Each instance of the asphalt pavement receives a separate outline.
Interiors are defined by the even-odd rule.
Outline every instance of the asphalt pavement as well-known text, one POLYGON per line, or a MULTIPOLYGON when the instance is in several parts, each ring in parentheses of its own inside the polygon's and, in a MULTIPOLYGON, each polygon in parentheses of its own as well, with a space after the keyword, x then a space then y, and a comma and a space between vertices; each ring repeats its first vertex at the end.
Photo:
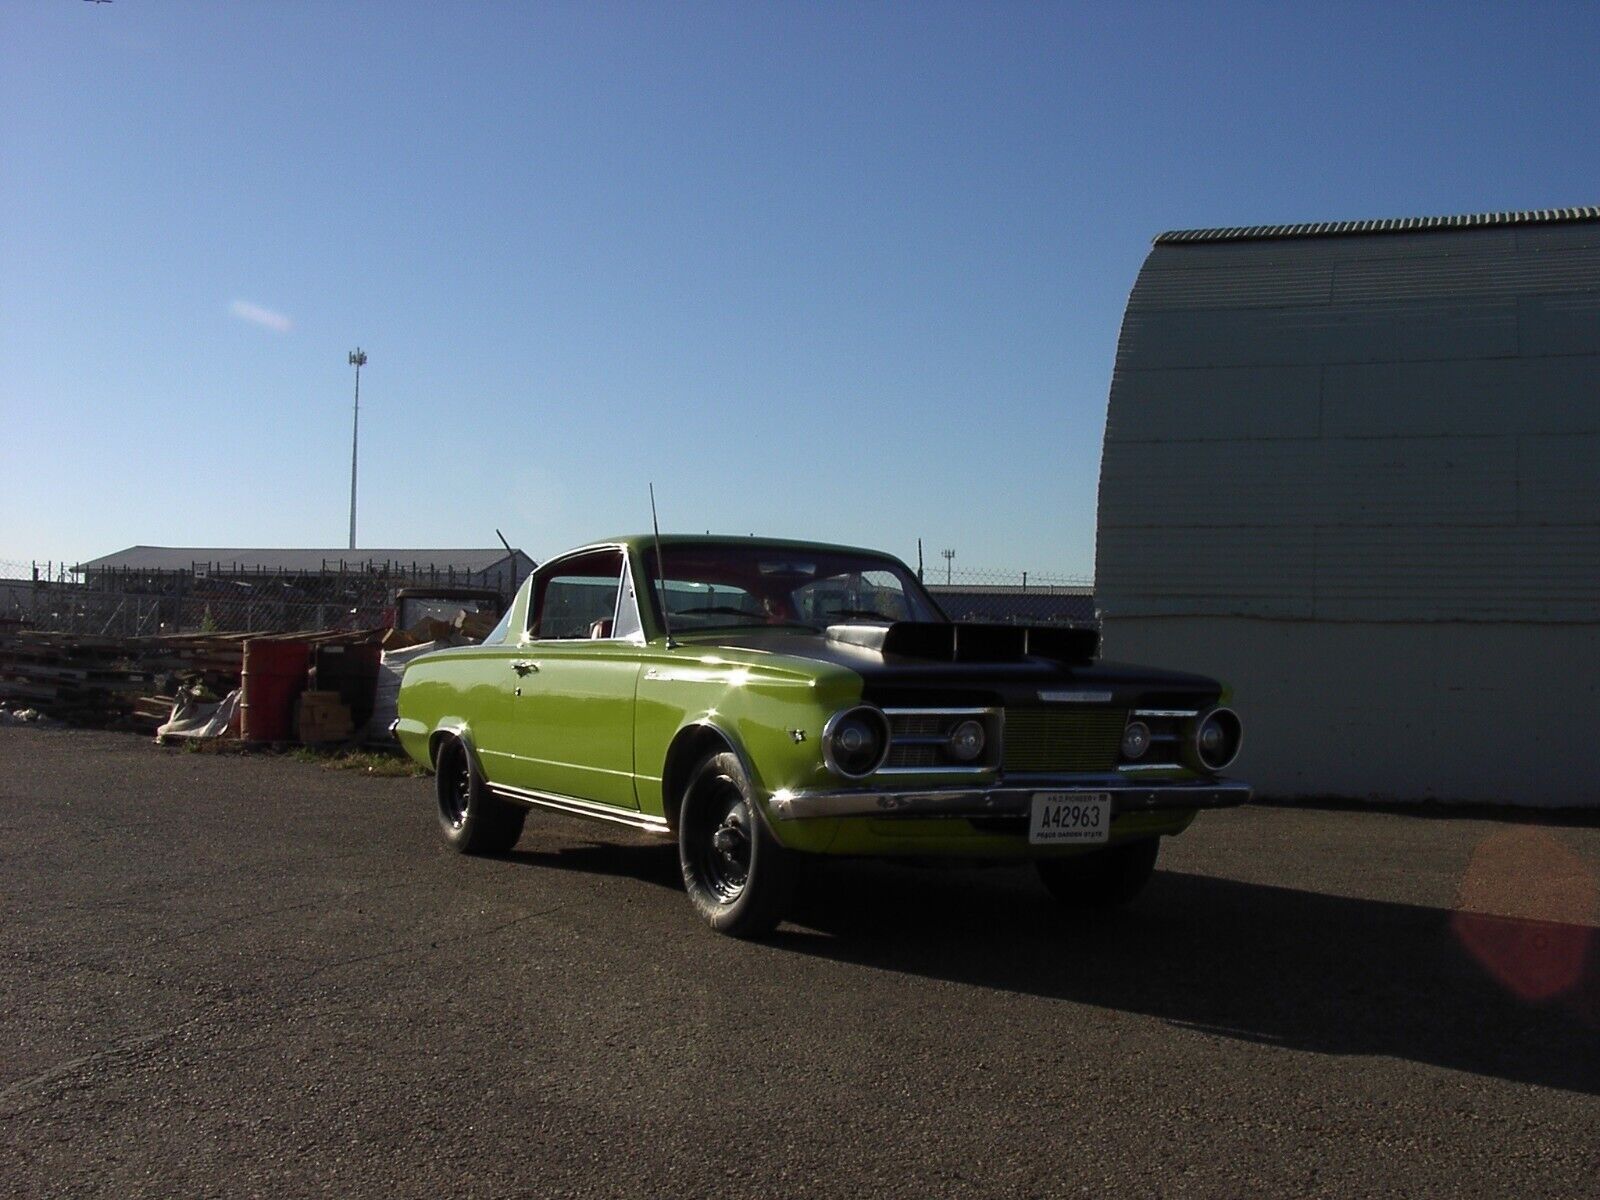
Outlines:
POLYGON ((671 847, 536 813, 513 854, 489 861, 452 855, 436 836, 429 780, 373 778, 276 757, 184 753, 126 735, 7 728, 0 739, 0 1196, 463 1197, 1596 1196, 1600 1187, 1600 828, 1262 807, 1206 815, 1163 849, 1160 872, 1136 906, 1115 915, 1066 915, 1023 868, 945 871, 867 863, 830 864, 811 875, 794 920, 764 944, 735 943, 700 926, 683 896, 671 847))

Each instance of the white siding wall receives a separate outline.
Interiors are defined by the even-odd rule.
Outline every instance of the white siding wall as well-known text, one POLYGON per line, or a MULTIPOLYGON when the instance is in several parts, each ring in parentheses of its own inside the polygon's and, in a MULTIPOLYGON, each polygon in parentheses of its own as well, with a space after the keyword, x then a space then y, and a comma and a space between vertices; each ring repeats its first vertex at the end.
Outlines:
POLYGON ((1245 725, 1245 746, 1230 773, 1251 782, 1262 793, 1278 797, 1440 801, 1544 806, 1600 806, 1600 772, 1594 765, 1600 702, 1600 625, 1291 622, 1235 618, 1122 618, 1107 623, 1105 652, 1109 658, 1183 666, 1228 681, 1245 725))
MULTIPOLYGON (((1210 671, 1230 679, 1253 729, 1240 770, 1274 793, 1551 802, 1551 747, 1518 719, 1514 742, 1495 751, 1514 771, 1487 771, 1481 732, 1461 725, 1456 701, 1517 680, 1504 701, 1593 730, 1600 727, 1594 680, 1600 664, 1600 225, 1574 224, 1422 233, 1158 245, 1148 258, 1128 304, 1113 381, 1101 475, 1096 585, 1112 655, 1210 671), (1316 722, 1284 714, 1337 711, 1363 747, 1359 760, 1322 746, 1316 722), (1431 729, 1428 754, 1414 754, 1417 719, 1431 729), (1545 664, 1525 678, 1519 662, 1545 664), (1266 730, 1249 720, 1259 703, 1266 730)), ((1575 740, 1561 768, 1595 777, 1592 738, 1575 740)), ((1583 802, 1600 803, 1592 783, 1583 802)))

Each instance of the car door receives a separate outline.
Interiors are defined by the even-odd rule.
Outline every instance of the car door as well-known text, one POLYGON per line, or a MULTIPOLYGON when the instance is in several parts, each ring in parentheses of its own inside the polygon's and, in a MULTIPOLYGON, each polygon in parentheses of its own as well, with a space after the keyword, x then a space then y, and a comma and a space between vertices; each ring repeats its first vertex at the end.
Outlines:
POLYGON ((497 627, 480 646, 451 650, 455 658, 451 671, 454 696, 445 715, 464 719, 483 774, 493 784, 523 785, 519 775, 517 702, 522 676, 513 667, 524 659, 524 595, 520 594, 497 627))
POLYGON ((516 759, 508 781, 533 791, 637 810, 633 756, 634 703, 640 669, 637 608, 622 548, 586 551, 551 564, 539 574, 530 597, 528 635, 511 664, 519 679, 513 701, 516 759))

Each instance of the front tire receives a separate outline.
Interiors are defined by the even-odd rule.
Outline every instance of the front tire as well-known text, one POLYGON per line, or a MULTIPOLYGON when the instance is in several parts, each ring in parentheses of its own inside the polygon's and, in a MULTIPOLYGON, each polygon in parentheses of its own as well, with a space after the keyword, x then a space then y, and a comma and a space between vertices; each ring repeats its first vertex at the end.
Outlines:
POLYGON ((450 737, 441 747, 436 758, 436 784, 440 827, 446 843, 460 853, 477 855, 505 853, 514 847, 521 835, 527 810, 500 799, 491 793, 466 746, 459 738, 450 737))
POLYGON ((1128 904, 1142 891, 1153 873, 1159 850, 1160 838, 1153 837, 1111 846, 1073 857, 1036 860, 1036 869, 1043 884, 1060 903, 1070 908, 1113 908, 1128 904))
POLYGON ((776 842, 757 810, 751 787, 737 756, 726 752, 709 756, 692 771, 679 811, 678 832, 680 866, 686 891, 695 910, 714 929, 734 937, 755 938, 770 932, 784 918, 793 896, 795 871, 792 855, 776 842))

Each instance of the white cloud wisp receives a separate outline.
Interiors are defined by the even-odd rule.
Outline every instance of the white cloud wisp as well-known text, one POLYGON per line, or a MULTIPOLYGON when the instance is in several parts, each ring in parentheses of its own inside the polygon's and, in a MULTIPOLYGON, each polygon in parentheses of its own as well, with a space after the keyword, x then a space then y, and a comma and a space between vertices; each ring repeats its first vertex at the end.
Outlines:
POLYGON ((230 306, 230 311, 233 316, 280 334, 289 332, 292 328, 292 320, 286 315, 244 300, 235 299, 230 306))

